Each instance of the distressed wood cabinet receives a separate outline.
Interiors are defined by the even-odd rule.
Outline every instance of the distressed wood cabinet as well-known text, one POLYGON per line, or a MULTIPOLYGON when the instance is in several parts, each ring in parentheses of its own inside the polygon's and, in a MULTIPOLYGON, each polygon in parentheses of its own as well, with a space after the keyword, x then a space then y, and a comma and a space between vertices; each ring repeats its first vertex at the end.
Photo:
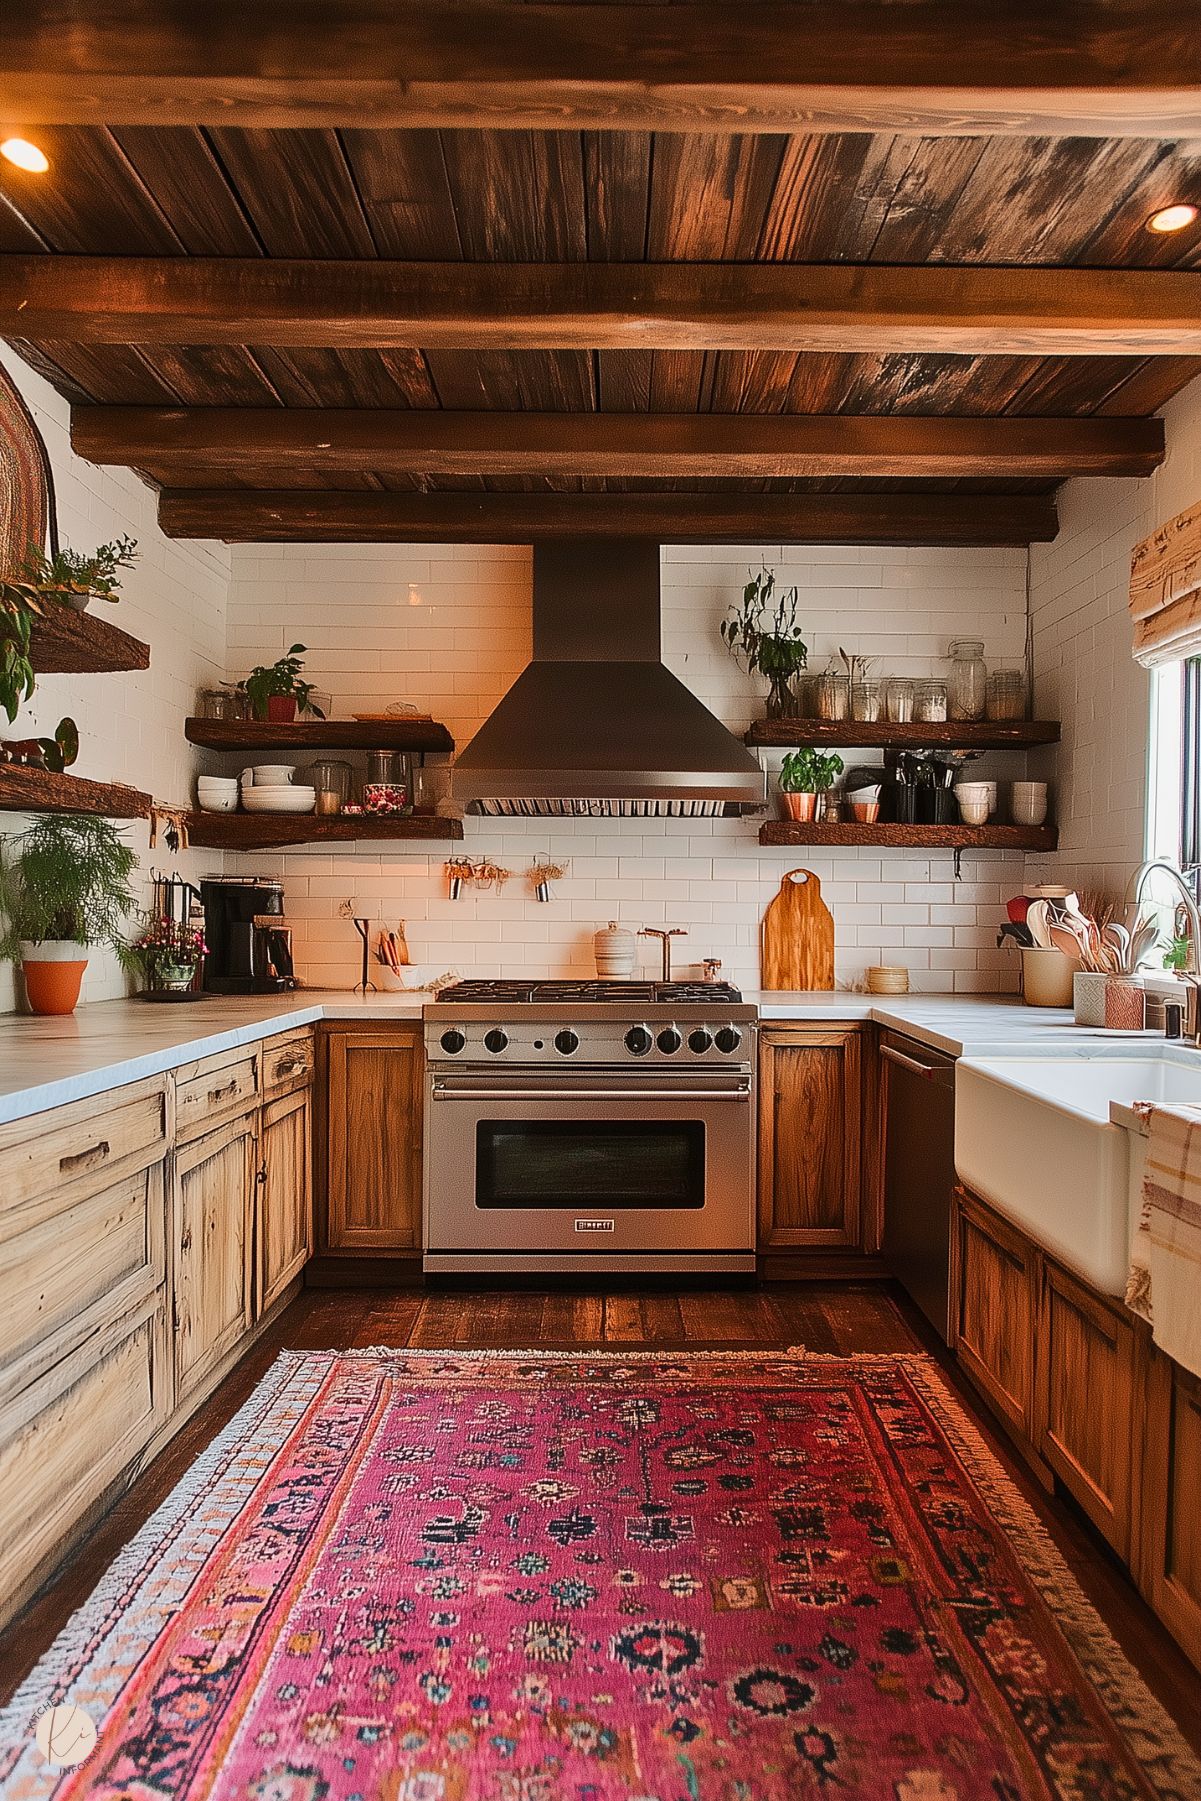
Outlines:
POLYGON ((864 1112, 863 1028, 855 1023, 815 1026, 765 1028, 760 1035, 759 1090, 759 1250, 768 1254, 816 1248, 862 1248, 862 1124, 864 1112))
POLYGON ((1145 1362, 1146 1428, 1141 1471, 1142 1533, 1139 1584, 1147 1600, 1194 1662, 1201 1668, 1201 1522, 1198 1499, 1201 1494, 1201 1381, 1148 1345, 1145 1362))
POLYGON ((268 1311, 302 1270, 311 1253, 312 1226, 311 1133, 311 1090, 307 1085, 264 1104, 259 1131, 259 1149, 255 1307, 256 1315, 268 1311))
POLYGON ((323 1248, 334 1253, 417 1253, 421 1244, 423 1077, 423 1048, 420 1024, 407 1022, 373 1027, 330 1027, 326 1033, 325 1206, 323 1248))
POLYGON ((177 1150, 175 1160, 172 1261, 176 1399, 182 1402, 232 1350, 251 1324, 253 1219, 258 1178, 258 1119, 256 1110, 245 1112, 177 1150))

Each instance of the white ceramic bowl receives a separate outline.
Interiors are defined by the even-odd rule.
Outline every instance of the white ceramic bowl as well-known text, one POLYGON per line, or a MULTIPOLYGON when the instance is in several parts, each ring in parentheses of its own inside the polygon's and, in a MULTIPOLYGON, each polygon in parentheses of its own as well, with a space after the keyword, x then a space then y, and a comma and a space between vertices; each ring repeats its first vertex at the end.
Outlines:
POLYGON ((974 826, 982 826, 988 823, 990 811, 988 801, 966 801, 961 798, 959 802, 961 820, 965 825, 974 826))
POLYGON ((199 804, 202 811, 218 813, 227 813, 236 812, 238 807, 238 798, 236 793, 231 795, 217 794, 209 794, 202 790, 199 794, 199 804))
POLYGON ((316 794, 314 787, 294 786, 261 787, 257 786, 242 791, 242 805, 245 811, 255 813, 298 814, 311 813, 315 806, 316 794))

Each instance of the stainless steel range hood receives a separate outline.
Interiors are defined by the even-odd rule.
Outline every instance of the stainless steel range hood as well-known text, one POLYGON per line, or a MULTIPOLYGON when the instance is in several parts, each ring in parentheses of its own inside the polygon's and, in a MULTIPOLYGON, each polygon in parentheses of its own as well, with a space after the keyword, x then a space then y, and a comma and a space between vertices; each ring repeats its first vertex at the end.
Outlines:
POLYGON ((456 760, 452 792, 470 810, 503 815, 716 814, 764 805, 765 777, 756 759, 663 664, 660 657, 660 553, 658 544, 640 539, 599 542, 551 542, 534 547, 533 660, 456 760))

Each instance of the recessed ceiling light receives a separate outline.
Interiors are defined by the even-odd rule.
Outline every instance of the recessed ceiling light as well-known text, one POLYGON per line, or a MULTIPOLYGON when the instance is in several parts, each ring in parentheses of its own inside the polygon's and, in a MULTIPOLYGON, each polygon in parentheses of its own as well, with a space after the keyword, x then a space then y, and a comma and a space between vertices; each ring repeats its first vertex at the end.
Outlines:
POLYGON ((10 163, 27 172, 36 173, 45 173, 49 168, 49 160, 41 149, 31 142, 19 137, 12 137, 0 143, 0 152, 10 163))
POLYGON ((1164 208, 1151 215, 1147 222, 1147 229, 1159 233, 1172 233, 1183 229, 1194 222, 1198 216, 1198 206, 1186 203, 1179 203, 1164 208))

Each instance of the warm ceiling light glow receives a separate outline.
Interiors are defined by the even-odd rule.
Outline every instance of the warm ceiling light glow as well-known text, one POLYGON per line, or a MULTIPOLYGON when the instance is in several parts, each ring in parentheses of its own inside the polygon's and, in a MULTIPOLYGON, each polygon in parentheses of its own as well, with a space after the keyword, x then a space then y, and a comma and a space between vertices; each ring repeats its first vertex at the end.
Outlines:
POLYGON ((14 136, 0 143, 0 152, 10 163, 27 172, 36 173, 44 173, 50 168, 48 159, 39 147, 27 140, 14 136))
POLYGON ((1186 203, 1170 205, 1154 213, 1147 222, 1147 229, 1159 233, 1172 233, 1183 229, 1193 223, 1198 217, 1198 206, 1186 203))

